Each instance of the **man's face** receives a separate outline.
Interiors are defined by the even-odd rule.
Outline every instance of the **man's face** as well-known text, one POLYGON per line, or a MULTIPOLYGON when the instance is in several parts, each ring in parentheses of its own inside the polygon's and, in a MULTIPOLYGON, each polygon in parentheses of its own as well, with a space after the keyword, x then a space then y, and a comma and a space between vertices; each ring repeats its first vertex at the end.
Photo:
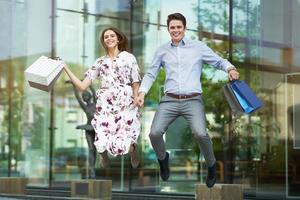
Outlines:
POLYGON ((182 21, 178 20, 171 20, 169 24, 168 31, 171 37, 173 43, 177 44, 181 41, 184 36, 186 29, 183 24, 182 21))

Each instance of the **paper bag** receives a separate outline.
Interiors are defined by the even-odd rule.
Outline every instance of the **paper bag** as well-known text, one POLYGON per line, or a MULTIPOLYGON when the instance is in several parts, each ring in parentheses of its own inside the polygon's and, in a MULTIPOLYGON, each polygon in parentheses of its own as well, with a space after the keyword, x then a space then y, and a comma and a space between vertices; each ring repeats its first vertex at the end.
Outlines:
POLYGON ((241 112, 247 113, 251 113, 262 107, 263 105, 261 101, 255 94, 252 90, 244 81, 240 80, 236 80, 234 81, 229 83, 224 86, 223 87, 223 91, 227 101, 230 106, 232 110, 233 114, 241 114, 241 112))
POLYGON ((261 101, 247 84, 242 80, 236 80, 231 83, 231 86, 237 98, 240 99, 244 100, 245 103, 243 104, 242 105, 243 101, 238 100, 243 108, 245 104, 245 107, 246 113, 250 113, 262 107, 263 105, 261 101), (246 109, 247 106, 248 109, 246 109))
POLYGON ((226 99, 232 111, 232 114, 236 116, 239 116, 243 114, 244 112, 244 111, 240 104, 239 103, 239 102, 235 96, 234 92, 233 92, 231 87, 230 84, 227 84, 222 87, 222 88, 226 99))
POLYGON ((28 81, 30 86, 41 90, 49 92, 53 87, 55 83, 62 71, 63 67, 63 61, 56 60, 49 58, 45 56, 41 56, 31 65, 25 70, 25 77, 27 81, 28 81))

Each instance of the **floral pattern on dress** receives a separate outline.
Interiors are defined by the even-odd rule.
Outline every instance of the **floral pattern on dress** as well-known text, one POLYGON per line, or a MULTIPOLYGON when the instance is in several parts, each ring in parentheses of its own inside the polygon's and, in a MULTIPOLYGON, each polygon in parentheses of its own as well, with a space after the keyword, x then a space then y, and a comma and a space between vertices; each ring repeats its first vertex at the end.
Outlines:
POLYGON ((130 145, 136 143, 140 132, 140 125, 138 108, 133 105, 133 92, 131 84, 135 82, 140 82, 139 68, 136 61, 135 57, 131 54, 123 50, 115 59, 105 56, 98 58, 95 63, 85 74, 89 79, 93 80, 99 77, 101 80, 101 86, 96 93, 97 98, 96 111, 94 115, 94 118, 91 123, 95 130, 96 134, 94 143, 98 152, 101 153, 107 150, 110 154, 114 156, 127 154, 129 151, 130 145))

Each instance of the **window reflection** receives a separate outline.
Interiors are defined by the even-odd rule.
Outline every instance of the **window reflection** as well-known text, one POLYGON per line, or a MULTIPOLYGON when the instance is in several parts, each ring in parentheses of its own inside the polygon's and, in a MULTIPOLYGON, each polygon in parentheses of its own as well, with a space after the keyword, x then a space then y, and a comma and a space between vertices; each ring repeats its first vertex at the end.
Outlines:
MULTIPOLYGON (((245 185, 246 191, 259 197, 260 193, 276 191, 279 197, 287 195, 295 197, 299 196, 298 172, 299 168, 297 140, 298 70, 300 61, 298 17, 300 5, 299 1, 217 0, 193 0, 183 1, 175 0, 135 1, 112 0, 108 3, 104 0, 56 1, 56 30, 54 40, 51 36, 51 6, 54 1, 0 1, 1 14, 5 20, 0 21, 3 30, 0 35, 1 50, 0 59, 0 176, 25 176, 29 178, 29 185, 51 187, 69 187, 65 182, 74 179, 86 178, 88 162, 87 157, 88 153, 84 133, 75 127, 79 124, 84 123, 86 119, 74 96, 71 86, 65 83, 67 77, 63 75, 57 82, 53 94, 45 93, 29 87, 24 79, 23 72, 39 55, 52 55, 59 56, 70 66, 77 76, 83 78, 83 74, 104 51, 99 45, 98 34, 108 26, 115 26, 124 31, 130 40, 130 49, 137 59, 143 75, 150 64, 156 49, 161 44, 169 40, 166 24, 166 17, 171 12, 181 12, 186 15, 188 22, 186 36, 195 40, 200 39, 222 56, 231 60, 239 69, 241 76, 264 102, 264 107, 251 116, 244 116, 238 119, 233 118, 220 90, 227 81, 226 74, 216 71, 209 66, 205 66, 202 79, 209 132, 212 138, 217 159, 218 183, 239 183, 245 185), (53 135, 53 146, 50 145, 50 135, 53 135), (19 18, 13 17, 13 13, 18 13, 19 18), (50 178, 50 166, 53 173, 50 178)), ((141 167, 136 170, 130 168, 128 156, 113 158, 110 169, 101 169, 98 159, 96 173, 99 178, 108 178, 113 180, 113 190, 120 191, 154 192, 194 194, 194 184, 204 182, 206 175, 206 168, 200 150, 193 140, 189 128, 183 119, 179 119, 169 127, 165 139, 172 160, 170 164, 172 175, 169 182, 162 182, 159 177, 159 171, 155 154, 148 137, 152 119, 162 94, 165 72, 161 70, 156 81, 147 97, 142 119, 143 131, 140 136, 140 147, 141 167)), ((95 88, 102 84, 97 82, 95 88)))

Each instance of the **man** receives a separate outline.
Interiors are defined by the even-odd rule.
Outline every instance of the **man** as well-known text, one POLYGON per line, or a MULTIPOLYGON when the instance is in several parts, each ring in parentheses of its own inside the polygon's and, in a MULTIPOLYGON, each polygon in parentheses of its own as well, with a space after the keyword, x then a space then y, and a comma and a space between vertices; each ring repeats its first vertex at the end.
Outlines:
POLYGON ((161 67, 165 68, 166 74, 164 89, 165 94, 162 98, 153 120, 149 137, 157 156, 160 167, 160 173, 162 180, 166 181, 169 177, 169 155, 166 151, 163 136, 169 126, 177 117, 182 116, 186 119, 190 126, 193 134, 200 146, 201 151, 205 158, 208 168, 208 174, 206 180, 207 187, 213 187, 216 181, 216 160, 214 154, 211 140, 206 130, 204 106, 201 95, 202 92, 200 79, 202 68, 202 62, 205 62, 221 70, 227 72, 230 80, 238 79, 238 73, 235 67, 229 62, 216 54, 201 41, 191 41, 185 37, 186 25, 186 19, 181 13, 174 13, 169 15, 167 21, 168 31, 171 37, 171 41, 159 47, 149 68, 142 81, 137 99, 139 106, 143 106, 144 102, 144 97, 154 82, 161 67))

